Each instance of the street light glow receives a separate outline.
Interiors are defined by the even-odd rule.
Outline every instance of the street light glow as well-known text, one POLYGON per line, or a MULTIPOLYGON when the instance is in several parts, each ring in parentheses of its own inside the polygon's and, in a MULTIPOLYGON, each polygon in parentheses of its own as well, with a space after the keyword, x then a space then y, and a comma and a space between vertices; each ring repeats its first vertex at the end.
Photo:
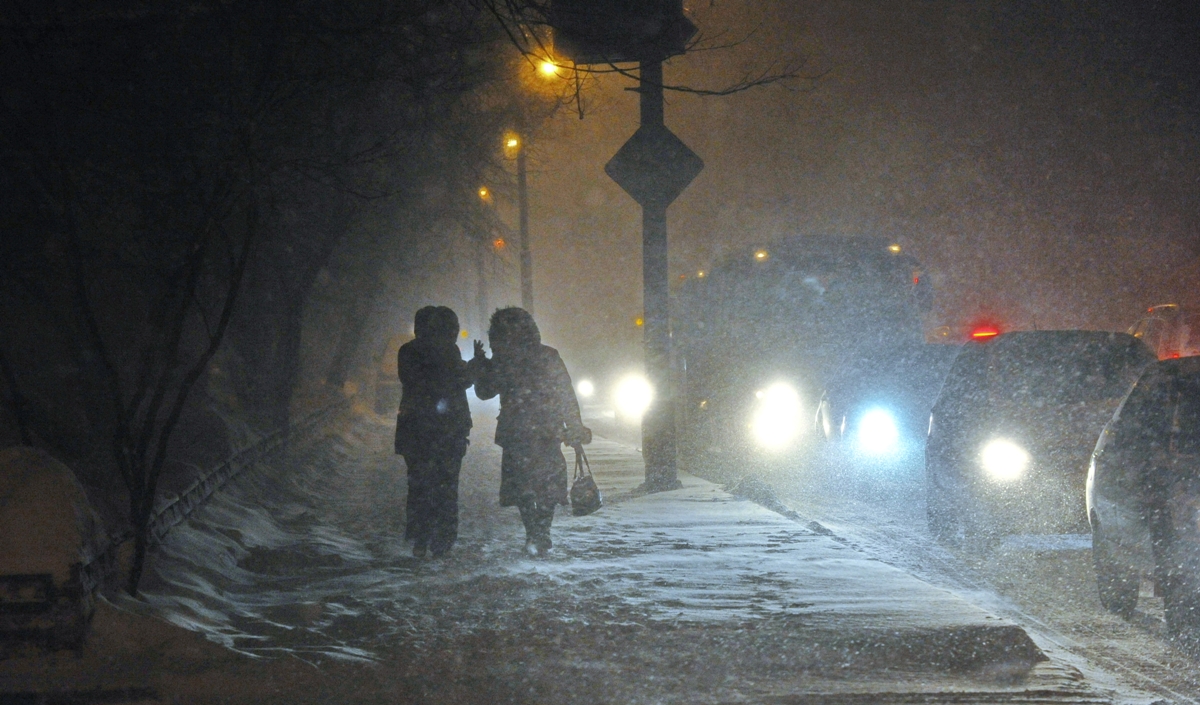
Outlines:
POLYGON ((506 139, 505 144, 506 148, 515 148, 519 146, 519 140, 515 137, 511 136, 506 139))
POLYGON ((557 75, 558 66, 549 60, 544 60, 540 63, 539 70, 543 76, 549 77, 557 75))
POLYGON ((764 249, 760 249, 755 252, 754 255, 755 260, 760 262, 765 261, 769 258, 769 253, 764 249))

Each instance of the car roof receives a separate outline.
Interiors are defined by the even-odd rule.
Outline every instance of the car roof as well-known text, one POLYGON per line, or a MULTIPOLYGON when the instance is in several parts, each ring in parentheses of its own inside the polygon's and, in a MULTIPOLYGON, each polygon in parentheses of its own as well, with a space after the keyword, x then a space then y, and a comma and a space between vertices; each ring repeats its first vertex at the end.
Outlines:
POLYGON ((1154 354, 1146 344, 1128 333, 1084 330, 1042 330, 1038 331, 1013 331, 985 340, 968 342, 963 350, 976 350, 988 356, 1016 354, 1020 355, 1041 354, 1052 356, 1070 355, 1085 352, 1093 353, 1114 352, 1118 350, 1137 351, 1144 348, 1147 363, 1154 359, 1154 354))
POLYGON ((1143 379, 1155 376, 1181 376, 1185 377, 1200 376, 1200 356, 1195 356, 1159 361, 1149 366, 1142 374, 1143 379))
POLYGON ((1013 331, 1001 334, 990 341, 977 344, 995 347, 1019 347, 1043 345, 1061 345, 1066 346, 1096 342, 1103 342, 1126 345, 1137 339, 1126 333, 1103 331, 1067 329, 1060 330, 1013 331))
POLYGON ((1127 333, 1081 330, 1010 331, 987 340, 971 341, 961 347, 955 367, 959 373, 976 374, 998 359, 1012 359, 1021 360, 1032 368, 1047 368, 1069 359, 1089 359, 1098 364, 1103 360, 1122 360, 1140 370, 1142 365, 1147 365, 1155 361, 1155 354, 1144 342, 1127 333))

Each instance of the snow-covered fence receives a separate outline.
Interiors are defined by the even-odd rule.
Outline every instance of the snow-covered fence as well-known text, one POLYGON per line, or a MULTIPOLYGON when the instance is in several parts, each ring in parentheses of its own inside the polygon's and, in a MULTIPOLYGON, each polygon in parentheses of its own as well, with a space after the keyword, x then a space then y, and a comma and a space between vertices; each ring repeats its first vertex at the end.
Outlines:
POLYGON ((170 530, 185 519, 231 479, 277 451, 287 443, 323 426, 334 415, 346 408, 346 402, 342 401, 317 410, 287 428, 272 433, 226 460, 199 478, 178 496, 155 507, 148 528, 151 546, 161 543, 170 530))
MULTIPOLYGON (((293 443, 328 423, 330 419, 347 408, 348 402, 342 401, 331 404, 311 413, 288 427, 272 433, 227 459, 201 476, 179 495, 157 503, 148 526, 151 546, 162 543, 170 530, 182 522, 228 482, 259 462, 277 452, 289 442, 293 443)), ((86 591, 91 592, 115 572, 118 562, 116 556, 120 545, 133 538, 131 529, 113 537, 108 547, 96 553, 93 559, 81 566, 80 577, 86 591)))

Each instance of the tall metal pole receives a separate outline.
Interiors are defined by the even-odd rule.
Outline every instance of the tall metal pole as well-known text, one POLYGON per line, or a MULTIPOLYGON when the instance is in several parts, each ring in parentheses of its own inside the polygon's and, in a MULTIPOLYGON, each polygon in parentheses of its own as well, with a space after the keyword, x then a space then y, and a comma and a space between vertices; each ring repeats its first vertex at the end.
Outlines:
POLYGON ((528 223, 528 203, 525 135, 519 135, 520 142, 517 153, 517 178, 518 182, 520 258, 521 294, 522 307, 532 315, 534 311, 532 268, 532 259, 529 240, 528 223))
POLYGON ((481 340, 489 324, 486 266, 490 245, 486 237, 481 237, 477 251, 476 270, 477 287, 476 296, 476 307, 480 327, 475 336, 481 340))
MULTIPOLYGON (((675 489, 681 486, 677 475, 675 421, 671 372, 671 346, 669 320, 668 244, 666 214, 669 201, 652 200, 643 203, 643 327, 645 368, 656 396, 642 421, 642 442, 646 476, 645 487, 649 492, 675 489)), ((642 127, 662 126, 664 122, 663 77, 661 60, 640 62, 640 117, 642 127)))

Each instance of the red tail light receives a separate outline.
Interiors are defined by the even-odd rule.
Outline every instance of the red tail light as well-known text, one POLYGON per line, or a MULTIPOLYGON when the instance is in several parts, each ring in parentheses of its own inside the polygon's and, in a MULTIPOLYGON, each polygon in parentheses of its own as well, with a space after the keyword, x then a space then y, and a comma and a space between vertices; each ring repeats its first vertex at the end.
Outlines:
POLYGON ((998 336, 1000 332, 997 327, 989 325, 983 325, 972 330, 970 335, 973 340, 986 340, 998 336))

